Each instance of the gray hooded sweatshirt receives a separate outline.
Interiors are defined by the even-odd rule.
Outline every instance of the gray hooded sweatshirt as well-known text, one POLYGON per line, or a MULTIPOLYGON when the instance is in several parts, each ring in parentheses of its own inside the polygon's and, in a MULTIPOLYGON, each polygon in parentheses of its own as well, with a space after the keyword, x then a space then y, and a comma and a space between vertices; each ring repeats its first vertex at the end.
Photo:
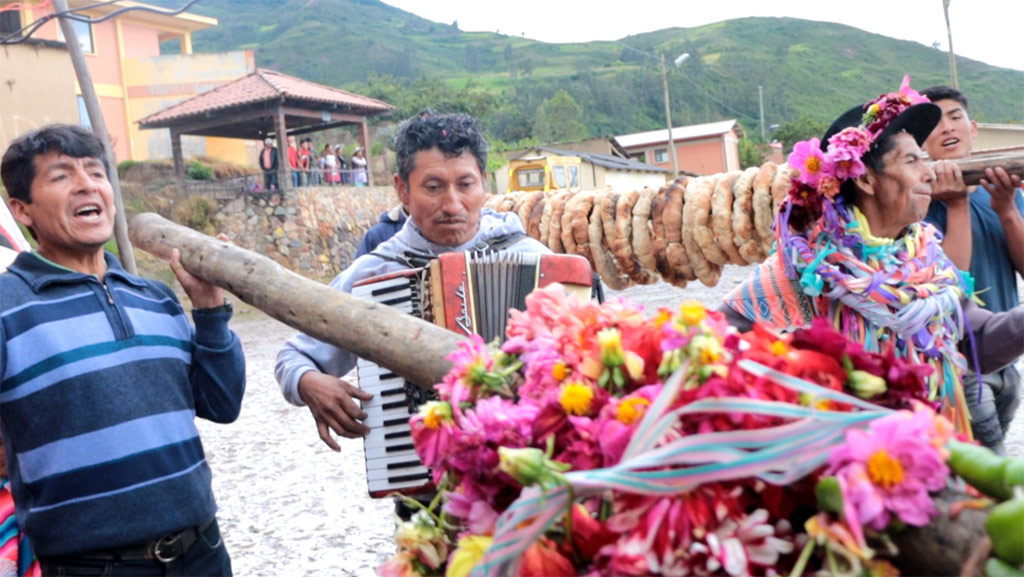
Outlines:
MULTIPOLYGON (((286 341, 278 353, 275 368, 275 374, 286 400, 297 406, 305 406, 298 393, 298 381, 307 371, 318 371, 339 377, 348 373, 356 364, 356 355, 301 333, 286 341)), ((412 218, 407 219, 403 227, 395 236, 381 244, 376 250, 387 253, 401 253, 413 252, 434 256, 448 252, 464 252, 472 249, 477 245, 508 234, 525 232, 516 213, 498 213, 486 208, 481 211, 479 231, 471 240, 459 246, 450 247, 432 243, 424 237, 412 218)), ((350 293, 353 284, 366 279, 408 268, 403 264, 379 257, 371 253, 358 258, 330 283, 331 288, 350 293)), ((526 237, 504 250, 519 253, 551 253, 544 244, 530 237, 526 237)))

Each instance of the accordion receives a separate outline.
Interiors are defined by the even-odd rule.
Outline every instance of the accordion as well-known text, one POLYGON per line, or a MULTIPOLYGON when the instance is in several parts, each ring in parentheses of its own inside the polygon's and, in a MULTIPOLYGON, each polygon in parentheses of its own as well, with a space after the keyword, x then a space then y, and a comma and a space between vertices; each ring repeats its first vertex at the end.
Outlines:
MULTIPOLYGON (((422 268, 400 271, 362 281, 353 286, 352 295, 390 306, 464 335, 479 334, 487 343, 496 338, 503 339, 510 309, 525 310, 525 297, 535 289, 560 282, 569 293, 583 299, 590 299, 593 279, 589 261, 576 255, 506 253, 445 253, 422 268)), ((414 450, 409 419, 433 393, 430 389, 410 382, 384 368, 363 359, 358 359, 356 368, 360 388, 374 395, 373 399, 361 403, 367 418, 363 423, 372 430, 364 439, 367 478, 369 494, 377 499, 393 493, 416 494, 433 489, 429 470, 421 462, 414 450)))

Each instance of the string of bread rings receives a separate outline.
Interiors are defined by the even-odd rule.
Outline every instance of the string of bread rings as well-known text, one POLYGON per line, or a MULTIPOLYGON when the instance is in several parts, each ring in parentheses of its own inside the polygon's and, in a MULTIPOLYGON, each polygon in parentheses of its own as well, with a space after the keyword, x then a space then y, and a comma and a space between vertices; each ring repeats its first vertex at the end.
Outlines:
POLYGON ((652 284, 660 279, 679 287, 696 280, 707 286, 717 285, 724 265, 745 266, 763 261, 772 249, 774 218, 790 187, 789 166, 769 162, 746 169, 704 176, 682 176, 655 191, 648 188, 627 193, 618 193, 606 190, 512 192, 488 197, 483 205, 498 212, 514 212, 519 216, 528 234, 547 245, 554 252, 584 256, 609 287, 618 291, 635 284, 652 284))

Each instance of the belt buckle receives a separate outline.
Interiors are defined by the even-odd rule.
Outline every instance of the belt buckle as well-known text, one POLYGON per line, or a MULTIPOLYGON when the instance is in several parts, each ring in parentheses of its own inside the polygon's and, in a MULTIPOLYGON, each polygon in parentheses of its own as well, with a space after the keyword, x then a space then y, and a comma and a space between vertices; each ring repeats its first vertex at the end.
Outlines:
POLYGON ((180 546, 181 542, 182 534, 179 533, 161 538, 154 543, 152 552, 155 559, 163 563, 169 563, 181 557, 183 553, 180 546))

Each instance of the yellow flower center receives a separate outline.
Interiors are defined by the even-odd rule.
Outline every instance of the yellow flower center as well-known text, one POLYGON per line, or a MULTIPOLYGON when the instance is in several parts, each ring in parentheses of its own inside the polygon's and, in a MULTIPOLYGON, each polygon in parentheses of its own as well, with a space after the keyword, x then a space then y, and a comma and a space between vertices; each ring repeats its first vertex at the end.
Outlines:
POLYGON ((772 354, 776 356, 784 356, 788 352, 788 348, 785 343, 780 340, 775 340, 772 344, 770 349, 772 354))
POLYGON ((809 173, 818 173, 820 169, 820 163, 819 159, 815 156, 811 156, 806 160, 805 167, 809 173))
POLYGON ((637 421, 643 414, 646 408, 650 403, 647 399, 640 397, 634 397, 622 401, 618 407, 616 418, 625 425, 630 425, 637 421))
POLYGON ((579 416, 589 414, 591 402, 593 398, 593 390, 583 383, 575 382, 566 385, 562 390, 559 401, 564 411, 568 414, 579 416))
POLYGON ((904 477, 904 469, 900 462, 892 457, 886 450, 882 449, 873 454, 868 459, 866 464, 869 477, 874 484, 887 489, 901 483, 904 477))
POLYGON ((552 376, 556 381, 560 381, 564 380, 567 375, 567 368, 564 362, 558 362, 553 365, 551 370, 552 376))

